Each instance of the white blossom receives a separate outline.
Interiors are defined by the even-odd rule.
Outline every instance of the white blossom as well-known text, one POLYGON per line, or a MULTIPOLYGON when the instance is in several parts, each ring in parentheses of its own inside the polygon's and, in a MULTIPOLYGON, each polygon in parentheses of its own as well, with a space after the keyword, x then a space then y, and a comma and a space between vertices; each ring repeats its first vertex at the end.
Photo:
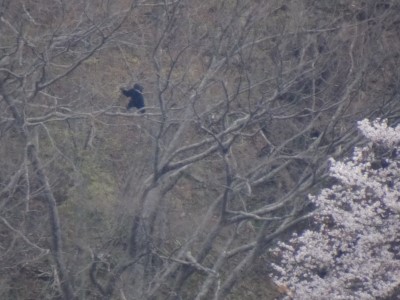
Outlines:
POLYGON ((369 121, 365 120, 358 122, 360 131, 370 142, 367 146, 355 149, 353 157, 346 161, 336 161, 331 159, 331 176, 337 179, 338 183, 321 191, 318 196, 309 196, 318 208, 314 219, 315 229, 305 231, 300 235, 296 235, 286 244, 282 243, 278 244, 278 250, 274 251, 279 263, 272 266, 276 272, 273 276, 278 284, 287 284, 294 295, 293 299, 373 299, 392 296, 400 287, 400 162, 398 158, 400 139, 400 127, 389 127, 386 120, 369 121))

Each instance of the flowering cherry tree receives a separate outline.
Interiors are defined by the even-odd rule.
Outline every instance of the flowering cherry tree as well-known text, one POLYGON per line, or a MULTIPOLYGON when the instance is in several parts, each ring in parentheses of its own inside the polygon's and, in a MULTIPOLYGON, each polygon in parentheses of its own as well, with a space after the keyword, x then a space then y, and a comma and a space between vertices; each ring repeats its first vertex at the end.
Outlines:
POLYGON ((287 243, 281 243, 274 252, 280 259, 280 263, 272 265, 275 271, 274 279, 281 286, 287 284, 291 292, 289 298, 304 299, 391 299, 400 293, 400 162, 399 158, 400 132, 400 125, 394 128, 388 126, 386 121, 377 120, 373 122, 365 120, 358 123, 361 132, 369 141, 368 145, 355 149, 353 157, 345 162, 331 160, 331 176, 336 178, 336 184, 323 190, 318 196, 309 196, 318 208, 313 219, 314 226, 300 235, 296 235, 287 243))

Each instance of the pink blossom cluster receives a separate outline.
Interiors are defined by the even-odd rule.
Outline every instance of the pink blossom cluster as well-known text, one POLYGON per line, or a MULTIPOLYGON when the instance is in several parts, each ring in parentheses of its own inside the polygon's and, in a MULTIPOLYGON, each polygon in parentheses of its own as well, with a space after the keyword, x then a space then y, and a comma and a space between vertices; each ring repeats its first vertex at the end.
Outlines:
POLYGON ((369 141, 369 145, 355 149, 353 157, 343 162, 331 160, 330 175, 336 179, 336 184, 329 188, 323 189, 318 196, 309 196, 317 207, 313 221, 313 226, 299 235, 294 235, 288 243, 280 243, 273 253, 278 259, 279 263, 273 264, 274 273, 273 277, 278 285, 287 285, 294 299, 376 299, 388 297, 392 299, 400 299, 400 150, 400 125, 394 128, 387 125, 386 121, 377 120, 372 122, 365 120, 358 123, 361 132, 369 141))

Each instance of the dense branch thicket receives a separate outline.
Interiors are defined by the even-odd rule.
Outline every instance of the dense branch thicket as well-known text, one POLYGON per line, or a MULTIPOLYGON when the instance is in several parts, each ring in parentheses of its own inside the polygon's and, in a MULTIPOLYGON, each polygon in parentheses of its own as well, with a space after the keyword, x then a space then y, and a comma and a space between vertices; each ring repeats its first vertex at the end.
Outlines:
POLYGON ((127 299, 254 299, 274 297, 275 287, 267 281, 268 251, 291 230, 303 228, 314 206, 306 196, 329 184, 327 162, 329 157, 339 158, 348 153, 360 140, 355 125, 363 117, 384 117, 394 120, 399 117, 399 5, 393 1, 355 3, 305 0, 293 2, 244 0, 204 1, 181 0, 173 1, 63 1, 0 1, 0 154, 3 158, 0 166, 1 248, 5 250, 0 262, 2 270, 1 298, 30 298, 127 299), (131 86, 137 81, 144 85, 146 114, 128 112, 119 88, 131 86))

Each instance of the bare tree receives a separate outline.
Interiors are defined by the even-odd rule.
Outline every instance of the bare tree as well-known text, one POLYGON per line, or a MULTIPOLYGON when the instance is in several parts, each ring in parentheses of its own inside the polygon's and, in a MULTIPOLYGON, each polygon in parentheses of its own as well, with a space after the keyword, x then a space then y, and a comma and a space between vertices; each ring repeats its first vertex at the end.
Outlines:
MULTIPOLYGON (((124 23, 133 7, 133 3, 124 10, 116 11, 100 9, 94 12, 89 4, 69 3, 60 2, 49 5, 48 1, 20 3, 2 0, 0 14, 2 42, 0 77, 1 75, 0 87, 2 118, 2 138, 9 136, 11 130, 18 141, 14 145, 22 155, 16 158, 17 164, 5 169, 1 181, 6 182, 5 176, 11 174, 12 178, 1 190, 2 205, 6 215, 2 222, 13 231, 18 233, 28 245, 32 247, 32 251, 45 250, 29 240, 28 236, 14 228, 7 222, 7 217, 13 218, 15 223, 19 218, 25 219, 31 210, 30 203, 32 198, 39 198, 44 201, 49 219, 51 243, 49 247, 54 263, 54 281, 60 288, 60 293, 64 299, 75 299, 74 287, 66 266, 63 251, 61 224, 57 203, 47 170, 40 157, 39 140, 39 131, 48 135, 48 139, 53 142, 53 133, 48 124, 52 122, 78 118, 85 112, 77 112, 58 102, 58 98, 52 95, 52 88, 56 89, 59 81, 67 77, 82 64, 110 42, 124 23), (25 207, 25 212, 8 215, 12 206, 20 207, 23 203, 25 207)), ((12 252, 15 246, 12 242, 6 252, 12 252)), ((55 143, 53 147, 62 154, 62 150, 55 143)), ((19 263, 22 267, 26 262, 19 263)))
MULTIPOLYGON (((257 262, 267 269, 267 249, 290 230, 302 228, 312 209, 306 194, 328 185, 326 159, 348 153, 359 141, 354 122, 369 115, 399 118, 397 84, 390 83, 398 74, 395 37, 398 6, 393 3, 381 7, 370 1, 364 6, 336 3, 304 1, 283 5, 280 1, 263 2, 252 0, 198 2, 187 0, 152 2, 103 1, 99 7, 87 2, 59 2, 50 6, 41 5, 4 2, 1 15, 2 51, 0 55, 1 97, 0 139, 8 142, 0 146, 3 156, 12 158, 0 170, 2 226, 7 234, 7 246, 12 268, 22 254, 22 245, 29 245, 28 257, 44 263, 48 248, 52 254, 54 270, 46 270, 65 299, 77 298, 110 299, 119 293, 122 299, 226 299, 233 289, 254 279, 257 262), (125 113, 116 102, 120 81, 140 82, 145 86, 146 115, 125 113), (23 218, 36 225, 30 228, 17 225, 23 218), (43 202, 47 205, 46 214, 30 216, 36 210, 43 211, 43 202), (43 222, 49 218, 50 231, 45 230, 43 222), (45 7, 52 12, 53 18, 46 17, 45 7), (10 147, 20 150, 10 155, 10 147)), ((36 274, 39 268, 26 268, 36 274)), ((4 295, 13 288, 4 287, 4 295)))
MULTIPOLYGON (((134 289, 128 291, 135 298, 155 299, 159 297, 209 299, 224 299, 274 241, 309 216, 311 207, 305 196, 323 183, 326 177, 326 161, 329 156, 337 157, 349 151, 358 140, 353 124, 358 116, 389 113, 397 96, 377 105, 360 98, 363 82, 367 81, 373 56, 380 66, 388 56, 374 52, 361 54, 363 49, 373 46, 376 41, 364 35, 376 36, 383 33, 381 25, 372 28, 359 20, 359 12, 353 12, 354 19, 346 20, 346 14, 324 19, 293 18, 297 11, 306 11, 306 2, 290 7, 276 3, 261 4, 249 1, 223 2, 206 8, 186 0, 163 6, 155 18, 151 57, 156 75, 154 82, 157 93, 153 96, 162 115, 154 118, 150 115, 146 126, 151 129, 154 151, 152 170, 134 185, 140 187, 128 193, 128 199, 134 204, 133 221, 128 245, 130 257, 142 260, 132 267, 134 289), (177 199, 173 194, 181 189, 184 184, 192 186, 200 183, 207 189, 192 198, 177 199), (202 207, 198 216, 184 209, 178 214, 171 211, 178 200, 202 207), (179 237, 179 243, 174 247, 169 241, 179 237), (186 226, 178 236, 176 228, 180 226, 186 226), (196 15, 203 23, 196 23, 196 15)), ((377 10, 370 16, 381 24, 392 17, 397 9, 389 5, 386 9, 377 10)))

